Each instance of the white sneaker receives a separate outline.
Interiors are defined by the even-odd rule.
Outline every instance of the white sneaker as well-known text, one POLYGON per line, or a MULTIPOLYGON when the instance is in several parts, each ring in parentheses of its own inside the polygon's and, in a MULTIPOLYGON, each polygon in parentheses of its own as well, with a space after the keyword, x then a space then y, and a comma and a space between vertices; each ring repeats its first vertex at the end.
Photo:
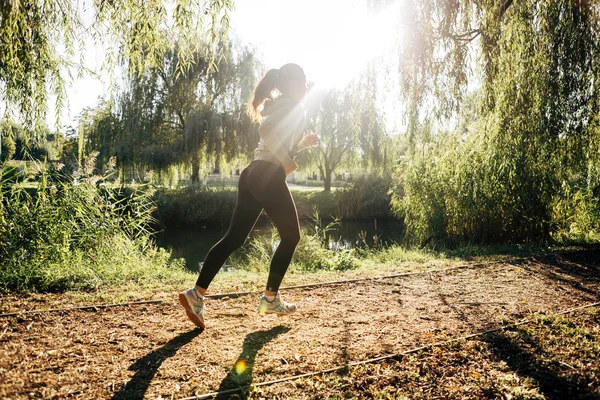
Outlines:
POLYGON ((295 305, 281 300, 279 293, 277 293, 273 301, 268 300, 264 294, 260 299, 258 307, 258 312, 261 314, 269 314, 286 315, 294 313, 297 309, 295 305))
POLYGON ((196 288, 192 288, 180 293, 179 294, 179 302, 184 308, 189 319, 197 326, 205 330, 205 325, 203 316, 204 310, 204 301, 202 295, 201 297, 196 288))

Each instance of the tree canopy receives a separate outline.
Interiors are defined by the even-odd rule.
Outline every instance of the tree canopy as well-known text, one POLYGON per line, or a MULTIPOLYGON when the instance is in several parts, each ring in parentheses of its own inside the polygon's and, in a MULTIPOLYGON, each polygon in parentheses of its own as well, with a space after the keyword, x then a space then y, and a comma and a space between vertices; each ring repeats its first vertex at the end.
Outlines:
POLYGON ((138 75, 162 62, 166 51, 175 42, 180 44, 179 58, 176 65, 181 72, 193 62, 193 54, 201 52, 207 55, 209 68, 214 69, 218 60, 217 42, 227 33, 229 25, 229 14, 233 6, 233 0, 213 0, 201 2, 186 0, 127 0, 123 1, 101 0, 80 3, 72 0, 15 0, 0 2, 0 91, 7 109, 16 111, 30 127, 41 121, 46 114, 48 96, 56 96, 58 109, 64 107, 68 77, 75 73, 80 74, 84 72, 84 59, 90 40, 107 50, 103 66, 111 72, 118 64, 125 65, 130 75, 138 75))
POLYGON ((480 1, 464 0, 412 1, 408 21, 411 33, 402 50, 401 72, 405 95, 410 104, 412 154, 399 169, 400 190, 396 192, 397 205, 411 225, 409 231, 419 241, 433 238, 480 241, 544 241, 560 223, 557 215, 575 193, 591 200, 588 194, 598 190, 600 179, 598 80, 600 76, 600 7, 597 2, 564 0, 533 0, 518 2, 507 0, 480 1), (480 94, 474 99, 475 114, 463 109, 462 118, 474 118, 465 122, 465 135, 423 134, 431 130, 423 122, 422 108, 434 103, 432 117, 441 118, 456 114, 464 103, 469 81, 478 77, 481 81, 480 94), (475 64, 469 57, 478 56, 475 64))

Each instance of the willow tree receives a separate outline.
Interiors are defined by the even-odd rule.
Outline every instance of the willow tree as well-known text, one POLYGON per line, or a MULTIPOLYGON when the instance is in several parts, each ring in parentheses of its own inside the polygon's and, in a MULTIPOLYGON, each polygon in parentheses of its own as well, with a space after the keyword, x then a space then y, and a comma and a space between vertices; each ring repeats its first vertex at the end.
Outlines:
POLYGON ((345 162, 347 158, 356 147, 356 139, 359 128, 359 106, 354 100, 352 90, 348 88, 344 90, 335 89, 327 90, 314 89, 310 96, 311 100, 308 104, 307 115, 309 131, 313 129, 319 134, 319 145, 312 149, 308 155, 309 163, 316 165, 324 182, 324 191, 330 191, 334 172, 345 162))
POLYGON ((388 148, 391 141, 385 125, 383 113, 379 110, 382 102, 378 95, 380 88, 377 82, 377 72, 373 66, 371 66, 357 83, 356 92, 356 96, 360 101, 357 139, 356 156, 362 160, 361 169, 368 168, 381 172, 386 172, 391 163, 389 162, 395 152, 388 148))
POLYGON ((186 0, 126 0, 122 1, 100 0, 81 3, 73 0, 23 0, 0 2, 0 93, 8 110, 18 113, 28 125, 34 126, 36 121, 43 121, 47 110, 47 101, 50 96, 57 96, 57 108, 62 108, 66 97, 68 81, 66 77, 74 72, 79 74, 84 72, 83 59, 90 40, 106 49, 106 56, 103 66, 111 72, 118 63, 124 62, 130 75, 137 75, 149 68, 162 63, 164 53, 173 42, 184 43, 178 63, 179 68, 184 69, 191 63, 193 54, 202 46, 213 69, 218 57, 215 46, 226 32, 229 25, 229 14, 233 4, 232 0, 207 1, 200 4, 186 0))
MULTIPOLYGON (((405 218, 430 227, 421 231, 421 239, 428 235, 471 240, 514 241, 543 241, 549 239, 553 224, 553 204, 562 185, 598 184, 598 80, 600 76, 600 7, 597 2, 582 0, 533 0, 518 2, 510 0, 426 0, 410 2, 405 22, 409 28, 401 53, 401 76, 403 91, 409 103, 410 131, 412 140, 411 155, 416 164, 405 164, 398 174, 403 193, 395 198, 405 218), (427 192, 415 191, 424 175, 413 173, 424 154, 437 157, 430 144, 419 136, 424 107, 440 120, 459 112, 471 78, 474 54, 482 91, 477 113, 481 128, 472 139, 473 151, 455 153, 467 157, 476 154, 484 174, 464 174, 458 169, 469 167, 459 162, 445 164, 448 172, 430 163, 428 168, 440 172, 430 176, 448 176, 443 182, 455 182, 459 176, 465 179, 462 187, 447 188, 439 205, 428 204, 427 192), (435 229, 425 215, 433 213, 445 216, 435 229), (452 203, 453 196, 469 197, 470 208, 458 201, 452 203), (459 226, 451 226, 452 214, 460 216, 454 219, 459 226)), ((463 145, 458 142, 444 150, 463 145)))
POLYGON ((99 107, 94 114, 94 118, 103 120, 115 114, 118 124, 96 123, 84 126, 88 152, 102 148, 110 150, 111 154, 103 155, 101 150, 98 160, 115 155, 123 173, 131 174, 137 167, 161 172, 172 166, 184 165, 191 166, 191 180, 196 183, 199 179, 201 166, 209 161, 214 164, 214 169, 219 169, 221 160, 230 161, 240 154, 248 154, 248 137, 255 131, 243 111, 253 83, 257 80, 259 64, 250 49, 225 41, 221 44, 228 47, 220 52, 223 56, 218 61, 215 69, 211 70, 210 61, 203 52, 194 53, 193 58, 188 67, 181 70, 178 66, 180 54, 178 45, 165 52, 163 63, 125 80, 126 84, 119 93, 109 115, 99 107), (110 138, 99 128, 114 127, 110 138), (116 143, 115 147, 107 146, 107 142, 116 143))

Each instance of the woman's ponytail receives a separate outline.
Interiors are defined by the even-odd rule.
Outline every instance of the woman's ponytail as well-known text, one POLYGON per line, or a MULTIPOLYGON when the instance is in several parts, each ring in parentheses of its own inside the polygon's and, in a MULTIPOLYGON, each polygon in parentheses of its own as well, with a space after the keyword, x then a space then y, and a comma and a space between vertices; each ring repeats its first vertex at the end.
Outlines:
POLYGON ((270 69, 263 77, 257 85, 247 108, 247 112, 253 123, 259 123, 261 119, 260 107, 264 104, 265 100, 269 99, 273 99, 273 91, 279 86, 280 74, 279 69, 270 69))

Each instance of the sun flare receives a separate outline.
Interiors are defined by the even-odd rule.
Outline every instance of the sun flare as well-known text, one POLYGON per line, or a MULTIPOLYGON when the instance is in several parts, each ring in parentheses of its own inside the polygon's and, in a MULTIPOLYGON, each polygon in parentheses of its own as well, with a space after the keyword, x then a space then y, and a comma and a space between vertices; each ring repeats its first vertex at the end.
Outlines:
POLYGON ((397 35, 396 30, 399 12, 398 1, 377 13, 370 12, 364 8, 352 8, 344 12, 339 21, 331 23, 330 30, 315 49, 314 58, 308 58, 306 67, 309 78, 322 87, 342 87, 346 85, 362 71, 370 61, 389 50, 396 39, 397 35))
POLYGON ((362 71, 368 63, 377 56, 388 52, 398 37, 402 0, 397 0, 378 11, 372 11, 364 0, 306 0, 301 2, 289 0, 264 0, 252 6, 247 2, 240 2, 235 6, 238 17, 236 32, 247 41, 256 44, 258 52, 264 56, 264 60, 268 68, 276 68, 288 62, 298 63, 304 68, 309 80, 324 88, 342 87, 346 85, 362 71), (268 24, 255 23, 265 19, 272 22, 268 24))

